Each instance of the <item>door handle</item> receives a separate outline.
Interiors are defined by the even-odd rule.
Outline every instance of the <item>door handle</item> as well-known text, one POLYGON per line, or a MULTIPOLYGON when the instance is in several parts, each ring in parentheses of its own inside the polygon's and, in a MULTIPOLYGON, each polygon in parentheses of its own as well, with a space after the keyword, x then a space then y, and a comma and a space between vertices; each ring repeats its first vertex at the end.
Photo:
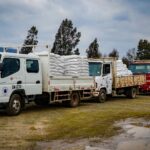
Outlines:
POLYGON ((17 81, 17 84, 22 84, 22 81, 17 81))
POLYGON ((37 82, 36 80, 36 84, 40 84, 40 83, 39 79, 37 82))

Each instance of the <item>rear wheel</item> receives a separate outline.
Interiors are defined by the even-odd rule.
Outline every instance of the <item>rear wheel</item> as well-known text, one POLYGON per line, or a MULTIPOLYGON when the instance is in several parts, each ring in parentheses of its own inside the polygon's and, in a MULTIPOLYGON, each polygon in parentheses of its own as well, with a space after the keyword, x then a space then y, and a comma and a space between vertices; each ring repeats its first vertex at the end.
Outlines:
POLYGON ((71 100, 69 101, 70 103, 69 102, 70 107, 77 107, 79 105, 80 101, 79 94, 77 92, 73 92, 71 96, 71 100))
POLYGON ((99 93, 99 97, 98 102, 100 103, 104 103, 106 100, 106 90, 105 89, 101 89, 99 93))
POLYGON ((12 115, 11 116, 20 114, 21 110, 22 110, 22 106, 21 97, 19 94, 13 94, 11 97, 6 110, 8 115, 12 115))
POLYGON ((128 97, 129 95, 129 98, 133 99, 136 98, 137 92, 137 88, 133 87, 131 89, 130 87, 129 93, 128 97))

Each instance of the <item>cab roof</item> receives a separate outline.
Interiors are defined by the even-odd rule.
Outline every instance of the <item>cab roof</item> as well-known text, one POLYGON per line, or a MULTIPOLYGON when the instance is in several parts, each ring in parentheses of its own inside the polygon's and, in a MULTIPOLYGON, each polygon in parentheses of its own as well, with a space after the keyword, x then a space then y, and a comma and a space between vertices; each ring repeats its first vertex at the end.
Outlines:
POLYGON ((131 63, 132 64, 150 64, 150 60, 137 60, 131 63))
POLYGON ((1 55, 7 57, 5 56, 9 57, 22 58, 34 58, 38 59, 40 57, 34 53, 24 54, 14 53, 4 52, 0 52, 1 55))

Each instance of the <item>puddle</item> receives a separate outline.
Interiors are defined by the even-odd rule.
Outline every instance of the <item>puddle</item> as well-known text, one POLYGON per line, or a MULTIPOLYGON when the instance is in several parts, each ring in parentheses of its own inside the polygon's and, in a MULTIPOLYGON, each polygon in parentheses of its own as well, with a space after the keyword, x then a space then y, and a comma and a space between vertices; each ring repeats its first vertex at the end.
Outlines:
POLYGON ((99 137, 94 138, 80 139, 60 140, 56 140, 49 142, 37 142, 35 149, 42 150, 50 149, 53 150, 138 150, 150 150, 150 120, 148 121, 145 120, 141 118, 142 119, 134 119, 130 118, 132 119, 128 119, 120 121, 115 123, 115 126, 118 126, 122 128, 123 131, 124 132, 119 135, 115 136, 105 140, 98 138, 99 137))
POLYGON ((146 121, 142 119, 135 119, 137 120, 133 119, 135 120, 131 119, 128 119, 124 121, 118 123, 117 125, 121 126, 125 132, 125 134, 133 138, 134 139, 148 138, 149 140, 150 136, 150 121, 146 121))
MULTIPOLYGON (((118 122, 117 125, 118 127, 118 125, 122 127, 124 131, 123 135, 124 139, 120 139, 120 143, 119 141, 116 148, 118 150, 137 150, 135 149, 142 150, 150 150, 150 121, 147 121, 143 119, 126 119, 128 120, 118 122)), ((114 142, 115 140, 116 136, 115 138, 114 136, 114 142)), ((120 137, 120 135, 117 136, 120 137)))

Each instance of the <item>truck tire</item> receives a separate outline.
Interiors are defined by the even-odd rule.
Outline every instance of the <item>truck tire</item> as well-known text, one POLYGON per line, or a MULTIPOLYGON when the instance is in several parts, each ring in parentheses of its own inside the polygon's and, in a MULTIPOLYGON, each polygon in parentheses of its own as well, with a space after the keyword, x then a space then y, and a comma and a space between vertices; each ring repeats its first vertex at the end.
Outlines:
POLYGON ((129 98, 133 99, 136 98, 137 92, 137 88, 133 87, 131 89, 130 87, 129 94, 129 98))
POLYGON ((99 93, 98 102, 100 103, 104 103, 106 100, 106 90, 105 89, 101 89, 99 93))
POLYGON ((72 107, 77 107, 79 105, 80 101, 79 94, 76 92, 74 92, 71 94, 71 98, 69 102, 69 106, 72 107))
POLYGON ((11 97, 6 110, 8 115, 12 116, 19 115, 22 109, 22 100, 20 95, 18 94, 13 94, 11 97))

